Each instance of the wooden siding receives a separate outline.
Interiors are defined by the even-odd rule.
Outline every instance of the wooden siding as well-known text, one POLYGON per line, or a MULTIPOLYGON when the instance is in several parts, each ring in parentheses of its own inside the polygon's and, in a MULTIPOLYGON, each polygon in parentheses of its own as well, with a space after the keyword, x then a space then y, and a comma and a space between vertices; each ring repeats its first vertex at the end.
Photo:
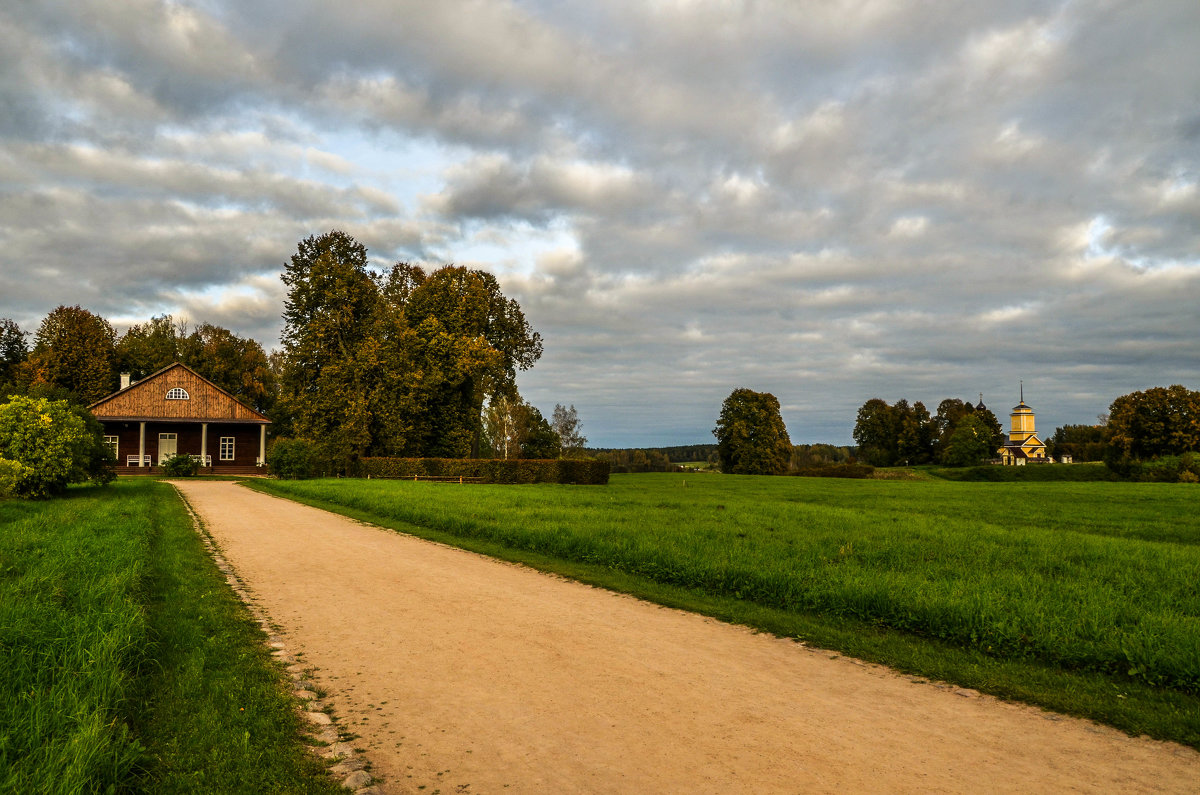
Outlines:
MULTIPOLYGON (((252 467, 257 463, 260 446, 260 426, 241 423, 209 423, 207 430, 207 451, 201 451, 202 429, 199 424, 147 421, 145 435, 145 453, 154 465, 159 464, 159 433, 176 433, 176 453, 181 454, 200 455, 207 452, 214 466, 239 466, 252 467), (220 461, 220 442, 222 437, 233 437, 235 459, 220 461)), ((139 449, 140 424, 135 421, 116 421, 101 419, 105 435, 117 436, 117 456, 119 465, 127 465, 131 456, 137 457, 139 449)))
POLYGON ((175 364, 151 376, 92 405, 90 409, 99 420, 149 420, 207 422, 221 421, 230 422, 270 423, 268 418, 237 400, 228 393, 181 364, 175 364), (178 387, 187 392, 190 398, 183 400, 166 398, 168 391, 178 387))

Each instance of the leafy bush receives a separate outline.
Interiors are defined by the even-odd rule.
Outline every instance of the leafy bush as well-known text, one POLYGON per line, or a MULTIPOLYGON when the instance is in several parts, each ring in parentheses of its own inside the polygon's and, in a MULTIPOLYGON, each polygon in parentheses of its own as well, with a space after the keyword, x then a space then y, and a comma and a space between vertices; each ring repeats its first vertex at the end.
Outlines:
POLYGON ((18 462, 0 458, 0 500, 15 495, 17 483, 26 476, 28 468, 18 462))
POLYGON ((196 475, 199 469, 199 462, 194 458, 186 454, 176 454, 166 460, 162 465, 165 474, 172 477, 190 477, 196 475))
POLYGON ((319 456, 317 448, 314 444, 306 440, 281 438, 276 440, 268 451, 266 461, 269 472, 277 477, 285 479, 305 479, 313 477, 319 470, 319 456))
POLYGON ((871 477, 875 471, 875 467, 866 464, 849 463, 818 467, 810 467, 802 468, 789 472, 790 475, 804 477, 825 477, 861 479, 871 477))
POLYGON ((931 468, 929 474, 940 479, 963 482, 1084 482, 1115 481, 1120 479, 1103 464, 1096 463, 1066 464, 1043 464, 1016 466, 985 465, 966 468, 931 468))
POLYGON ((1145 460, 1140 460, 1126 456, 1113 454, 1110 448, 1110 455, 1106 457, 1105 464, 1113 473, 1123 479, 1142 482, 1191 483, 1200 482, 1200 453, 1190 452, 1179 455, 1165 455, 1145 460))
POLYGON ((506 484, 531 483, 556 483, 590 485, 608 484, 610 468, 608 462, 593 459, 503 459, 387 458, 362 458, 350 474, 358 477, 419 479, 424 478, 478 478, 480 482, 506 484))
POLYGON ((18 475, 12 467, 7 467, 7 477, 13 478, 12 492, 18 496, 33 498, 49 497, 64 491, 68 484, 91 480, 105 484, 113 479, 115 462, 110 447, 104 443, 101 425, 81 410, 72 408, 67 402, 13 395, 8 402, 0 405, 0 457, 24 466, 18 475))
POLYGON ((1186 453, 1179 456, 1165 456, 1141 462, 1137 468, 1136 479, 1149 482, 1164 482, 1168 483, 1185 482, 1200 482, 1200 454, 1194 453, 1186 453))

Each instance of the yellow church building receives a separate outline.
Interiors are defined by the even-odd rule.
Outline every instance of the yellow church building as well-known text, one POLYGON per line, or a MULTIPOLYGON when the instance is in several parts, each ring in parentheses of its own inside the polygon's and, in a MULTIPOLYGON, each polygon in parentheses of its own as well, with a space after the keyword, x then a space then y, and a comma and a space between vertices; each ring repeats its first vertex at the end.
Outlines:
POLYGON ((1010 416, 1010 430, 1006 442, 999 451, 999 457, 1004 465, 1023 465, 1031 461, 1037 463, 1047 462, 1046 447, 1036 434, 1035 417, 1034 410, 1023 401, 1023 384, 1022 383, 1020 403, 1012 409, 1010 416))

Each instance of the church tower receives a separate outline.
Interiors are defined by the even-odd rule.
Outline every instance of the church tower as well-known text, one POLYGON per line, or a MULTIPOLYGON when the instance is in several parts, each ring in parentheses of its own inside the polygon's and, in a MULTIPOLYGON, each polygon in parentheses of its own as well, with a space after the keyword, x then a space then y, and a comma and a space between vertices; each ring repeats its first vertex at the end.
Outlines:
POLYGON ((1037 462, 1045 462, 1045 444, 1037 437, 1034 410, 1023 401, 1023 382, 1021 382, 1019 404, 1013 408, 1010 417, 1010 430, 1007 442, 1000 452, 1003 463, 1021 465, 1030 460, 1037 462))
POLYGON ((1023 401, 1023 383, 1022 381, 1020 403, 1012 409, 1010 416, 1010 426, 1009 443, 1023 447, 1028 438, 1036 436, 1035 417, 1034 410, 1023 401))

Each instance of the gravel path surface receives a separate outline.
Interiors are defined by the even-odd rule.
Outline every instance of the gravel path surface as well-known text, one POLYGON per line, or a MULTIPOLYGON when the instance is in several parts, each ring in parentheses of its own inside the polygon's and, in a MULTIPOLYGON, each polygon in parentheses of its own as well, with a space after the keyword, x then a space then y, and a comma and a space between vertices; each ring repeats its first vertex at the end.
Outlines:
POLYGON ((191 481, 176 483, 256 600, 282 631, 289 648, 312 666, 340 725, 355 733, 386 793, 592 792, 596 793, 1029 792, 1196 792, 1200 786, 1200 753, 949 687, 939 687, 826 652, 370 526, 225 482, 191 481))

